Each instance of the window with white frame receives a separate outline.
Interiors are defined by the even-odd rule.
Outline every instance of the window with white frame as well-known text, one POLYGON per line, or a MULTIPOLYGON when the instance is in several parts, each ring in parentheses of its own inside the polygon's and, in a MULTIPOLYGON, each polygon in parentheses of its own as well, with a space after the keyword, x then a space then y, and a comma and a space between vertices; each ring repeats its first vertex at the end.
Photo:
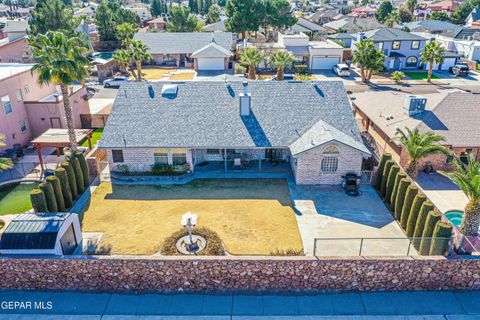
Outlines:
POLYGON ((168 165, 168 149, 163 148, 159 148, 154 150, 154 163, 157 165, 168 165))
POLYGON ((374 44, 376 48, 377 49, 381 51, 383 51, 384 43, 382 42, 377 42, 374 44))
POLYGON ((419 49, 420 45, 420 41, 412 41, 412 45, 411 48, 414 49, 419 49))
POLYGON ((187 159, 186 154, 187 150, 183 148, 176 148, 172 149, 172 161, 173 165, 183 165, 187 163, 187 159))
POLYGON ((27 130, 26 124, 25 121, 21 121, 20 120, 19 125, 21 132, 26 132, 27 130))
POLYGON ((17 89, 16 92, 16 97, 17 101, 22 101, 23 99, 23 97, 21 89, 17 89))
POLYGON ((9 96, 4 96, 0 98, 2 99, 1 100, 3 109, 5 115, 12 113, 12 107, 10 101, 9 96))
POLYGON ((401 45, 401 41, 393 41, 392 48, 393 50, 397 50, 400 49, 401 45))

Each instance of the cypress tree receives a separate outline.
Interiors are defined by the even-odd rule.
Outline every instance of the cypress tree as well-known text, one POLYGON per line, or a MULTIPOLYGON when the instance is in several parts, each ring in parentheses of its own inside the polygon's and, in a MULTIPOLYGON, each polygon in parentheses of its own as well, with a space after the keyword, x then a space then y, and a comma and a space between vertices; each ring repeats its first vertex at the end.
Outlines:
POLYGON ((377 169, 375 183, 375 188, 379 191, 381 187, 382 177, 383 172, 386 162, 392 158, 391 154, 389 153, 383 153, 381 157, 379 163, 379 165, 377 169))
POLYGON ((75 179, 77 187, 78 193, 79 195, 83 193, 84 189, 85 189, 84 184, 83 176, 79 161, 78 159, 74 157, 75 158, 70 158, 69 163, 72 165, 75 176, 75 179))
POLYGON ((400 184, 400 180, 408 177, 407 176, 405 173, 401 172, 399 172, 396 177, 395 179, 395 183, 393 189, 390 199, 390 205, 393 212, 394 210, 396 197, 398 192, 398 189, 400 184))
POLYGON ((434 211, 430 211, 428 214, 425 224, 420 245, 420 249, 419 251, 420 255, 429 255, 430 251, 431 241, 432 243, 431 238, 432 238, 434 229, 437 223, 441 218, 441 214, 438 212, 434 211))
POLYGON ((65 169, 66 172, 69 185, 72 196, 72 200, 76 199, 78 195, 75 173, 74 172, 73 167, 70 163, 66 161, 61 163, 60 166, 65 169))
POLYGON ((418 187, 415 185, 410 185, 407 190, 404 203, 402 209, 400 220, 400 223, 403 229, 406 230, 408 218, 415 198, 418 193, 418 187))
POLYGON ((31 201, 33 210, 37 213, 48 212, 48 209, 46 199, 44 194, 42 190, 38 189, 35 189, 31 191, 30 196, 31 201))
POLYGON ((42 190, 45 196, 46 201, 48 210, 50 212, 58 212, 58 206, 57 208, 56 198, 54 194, 53 188, 51 184, 46 182, 43 182, 39 184, 40 191, 41 190, 42 190))
POLYGON ((65 204, 63 195, 62 190, 59 179, 55 176, 48 176, 46 179, 47 183, 50 183, 52 186, 56 201, 57 205, 57 208, 58 212, 64 212, 65 210, 65 204))
POLYGON ((414 199, 409 215, 407 222, 406 233, 407 237, 413 237, 414 232, 419 213, 421 208, 423 204, 427 199, 427 197, 423 194, 417 194, 414 199))
POLYGON ((59 179, 62 190, 62 192, 64 199, 65 207, 66 209, 71 207, 73 203, 72 194, 70 189, 70 185, 68 180, 66 171, 64 168, 58 167, 60 168, 55 169, 55 176, 59 179))
POLYGON ((396 179, 398 174, 401 168, 397 165, 393 165, 390 170, 390 172, 387 180, 385 197, 384 199, 387 204, 388 204, 392 203, 390 201, 396 179))
POLYGON ((433 203, 428 200, 423 203, 420 209, 416 222, 415 229, 413 235, 413 244, 416 249, 419 250, 422 236, 426 220, 429 212, 435 209, 433 203))
POLYGON ((76 151, 74 154, 75 158, 77 158, 79 162, 83 177, 83 183, 85 188, 87 188, 89 186, 90 182, 90 176, 87 162, 86 161, 84 154, 80 151, 76 151))
POLYGON ((400 180, 397 194, 395 204, 394 214, 396 219, 400 220, 404 202, 407 190, 411 183, 410 179, 406 178, 400 180))
POLYGON ((381 183, 380 192, 381 197, 384 199, 386 194, 386 188, 387 182, 390 172, 391 168, 394 164, 394 161, 392 160, 388 160, 385 165, 382 175, 382 179, 381 183))
POLYGON ((434 255, 444 255, 447 250, 449 241, 452 234, 452 225, 446 222, 438 221, 434 229, 432 243, 431 243, 429 255, 433 256, 434 255))

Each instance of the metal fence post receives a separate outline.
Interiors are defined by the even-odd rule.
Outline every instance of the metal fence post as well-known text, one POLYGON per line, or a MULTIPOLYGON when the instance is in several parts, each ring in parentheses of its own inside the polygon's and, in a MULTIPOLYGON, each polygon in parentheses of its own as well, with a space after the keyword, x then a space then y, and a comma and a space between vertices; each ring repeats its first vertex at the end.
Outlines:
POLYGON ((359 252, 359 256, 361 256, 362 255, 362 251, 363 243, 364 238, 361 238, 360 247, 359 252))
POLYGON ((411 255, 410 254, 411 244, 413 242, 409 241, 409 243, 407 251, 407 256, 411 255))
POLYGON ((316 256, 316 245, 317 239, 314 239, 314 242, 313 255, 316 256))

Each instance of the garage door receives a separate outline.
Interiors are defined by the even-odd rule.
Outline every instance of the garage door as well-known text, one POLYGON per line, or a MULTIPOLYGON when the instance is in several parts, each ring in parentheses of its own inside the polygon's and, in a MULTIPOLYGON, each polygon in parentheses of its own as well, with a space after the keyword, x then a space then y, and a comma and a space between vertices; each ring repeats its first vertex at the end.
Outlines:
POLYGON ((311 69, 318 70, 327 70, 331 69, 334 65, 340 63, 340 57, 314 57, 313 56, 311 69))
POLYGON ((198 70, 224 70, 224 59, 222 58, 198 58, 198 70))
POLYGON ((449 70, 449 68, 454 66, 456 61, 456 58, 445 58, 441 66, 441 69, 447 71, 449 70))

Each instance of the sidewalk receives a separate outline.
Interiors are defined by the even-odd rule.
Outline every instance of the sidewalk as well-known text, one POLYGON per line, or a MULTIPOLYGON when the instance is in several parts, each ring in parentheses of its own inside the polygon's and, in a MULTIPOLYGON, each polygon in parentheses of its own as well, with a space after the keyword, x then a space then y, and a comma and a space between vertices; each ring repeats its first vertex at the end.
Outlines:
POLYGON ((419 319, 430 320, 467 320, 480 319, 480 291, 450 292, 390 292, 301 295, 202 295, 198 294, 192 295, 181 294, 173 295, 150 294, 138 295, 105 294, 11 291, 0 291, 0 320, 33 319, 37 320, 110 319, 142 319, 146 320, 175 319, 262 319, 266 320, 293 319, 341 319, 345 320, 376 319, 415 320, 419 319))

